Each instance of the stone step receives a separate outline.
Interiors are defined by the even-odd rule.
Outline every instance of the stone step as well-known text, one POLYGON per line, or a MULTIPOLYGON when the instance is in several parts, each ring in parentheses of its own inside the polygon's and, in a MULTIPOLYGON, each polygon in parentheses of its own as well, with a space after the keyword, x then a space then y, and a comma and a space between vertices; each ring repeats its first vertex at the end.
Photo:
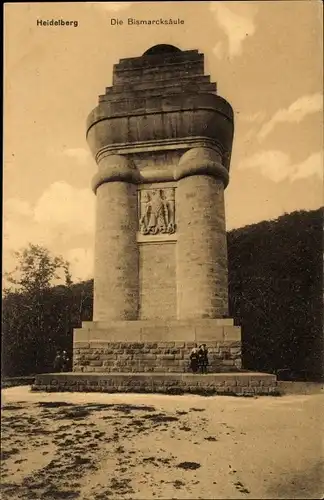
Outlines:
POLYGON ((202 83, 210 83, 210 76, 206 75, 187 75, 181 78, 181 82, 177 79, 175 80, 174 78, 168 79, 162 78, 162 75, 152 83, 151 81, 147 82, 142 80, 140 80, 135 86, 133 81, 128 84, 111 86, 106 88, 106 94, 115 93, 122 93, 126 90, 132 89, 134 90, 153 90, 159 88, 163 88, 170 85, 178 85, 192 82, 193 83, 201 84, 202 83))
MULTIPOLYGON (((216 93, 217 88, 215 83, 207 83, 195 85, 194 83, 190 84, 188 83, 184 85, 181 84, 172 86, 168 86, 164 88, 158 88, 155 90, 152 89, 148 90, 139 90, 141 91, 134 90, 124 91, 120 93, 111 93, 99 96, 99 103, 104 102, 123 102, 129 99, 139 98, 144 99, 148 97, 158 97, 162 95, 168 95, 181 94, 186 92, 199 94, 200 93, 216 93)), ((145 108, 145 100, 143 103, 143 108, 145 108)))
POLYGON ((249 372, 196 374, 184 373, 99 373, 82 373, 73 372, 60 374, 51 373, 36 375, 35 382, 32 386, 32 391, 59 392, 100 392, 113 393, 117 392, 183 394, 188 393, 206 395, 226 395, 245 396, 268 395, 279 395, 276 379, 275 375, 249 372))
POLYGON ((161 66, 145 68, 141 68, 133 70, 115 69, 113 75, 113 85, 126 83, 130 81, 134 82, 143 81, 154 81, 160 78, 181 78, 187 75, 204 75, 204 63, 201 61, 190 61, 185 63, 175 64, 169 64, 165 66, 161 66))
POLYGON ((176 53, 164 54, 161 58, 161 54, 130 58, 124 58, 120 59, 118 64, 115 65, 116 68, 123 69, 131 69, 139 68, 155 66, 163 64, 163 65, 177 61, 182 62, 196 60, 203 60, 204 55, 199 53, 197 49, 193 50, 189 50, 182 52, 176 53))
POLYGON ((128 322, 128 324, 111 324, 102 322, 95 322, 89 326, 83 325, 83 329, 74 329, 74 342, 90 342, 94 341, 109 342, 171 342, 178 341, 203 343, 204 342, 227 341, 241 341, 241 330, 238 326, 217 324, 217 322, 204 324, 196 323, 194 321, 181 324, 169 322, 152 324, 148 320, 148 325, 144 320, 140 321, 128 322))

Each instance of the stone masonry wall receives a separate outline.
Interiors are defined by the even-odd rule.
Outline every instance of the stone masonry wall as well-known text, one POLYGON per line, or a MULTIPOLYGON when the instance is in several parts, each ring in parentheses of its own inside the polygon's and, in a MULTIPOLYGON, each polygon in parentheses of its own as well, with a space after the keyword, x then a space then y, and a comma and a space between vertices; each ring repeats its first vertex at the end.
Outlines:
POLYGON ((176 265, 175 248, 176 246, 174 242, 163 242, 159 243, 144 243, 139 245, 140 259, 140 263, 139 267, 140 273, 140 319, 144 320, 151 319, 171 319, 176 318, 176 265))
MULTIPOLYGON (((73 372, 80 372, 138 372, 175 372, 182 373, 190 371, 189 362, 190 352, 194 345, 192 342, 155 342, 137 343, 121 342, 107 343, 97 342, 87 343, 79 342, 74 345, 73 360, 73 372)), ((206 342, 209 352, 209 363, 208 372, 229 372, 241 369, 241 342, 235 341, 217 341, 215 342, 206 342)))

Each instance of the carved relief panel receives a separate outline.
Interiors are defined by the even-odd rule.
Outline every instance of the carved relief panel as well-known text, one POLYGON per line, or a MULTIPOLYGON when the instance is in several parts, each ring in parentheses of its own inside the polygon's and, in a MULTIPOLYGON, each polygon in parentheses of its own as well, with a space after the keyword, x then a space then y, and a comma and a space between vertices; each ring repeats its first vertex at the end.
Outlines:
POLYGON ((157 188, 155 189, 146 189, 140 191, 140 203, 139 226, 140 233, 144 235, 169 234, 174 234, 176 229, 175 220, 175 188, 157 188))

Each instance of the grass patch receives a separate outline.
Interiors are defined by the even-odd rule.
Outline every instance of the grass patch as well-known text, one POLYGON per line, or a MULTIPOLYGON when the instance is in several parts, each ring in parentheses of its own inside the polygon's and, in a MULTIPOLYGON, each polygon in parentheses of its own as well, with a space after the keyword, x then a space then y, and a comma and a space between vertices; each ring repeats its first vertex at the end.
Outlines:
POLYGON ((57 414, 56 419, 83 419, 91 415, 90 411, 82 407, 76 407, 75 409, 67 410, 61 412, 57 414))
POLYGON ((2 411, 8 411, 21 410, 24 409, 20 406, 14 405, 5 405, 2 407, 2 411))
POLYGON ((196 462, 184 461, 186 462, 182 462, 177 465, 178 468, 181 468, 185 470, 195 470, 201 467, 202 466, 198 463, 196 462))
POLYGON ((79 492, 71 490, 65 490, 59 489, 53 485, 52 485, 45 491, 45 495, 44 498, 55 499, 63 500, 64 499, 75 499, 79 497, 79 492))
POLYGON ((17 448, 13 448, 10 450, 1 450, 0 457, 1 461, 7 460, 9 458, 14 455, 18 454, 21 451, 17 448))
POLYGON ((168 416, 164 414, 157 414, 153 415, 144 415, 143 418, 148 419, 156 423, 159 423, 164 422, 162 423, 168 422, 179 421, 179 418, 177 417, 168 416))
POLYGON ((233 484, 235 485, 236 489, 242 493, 247 494, 251 492, 239 481, 237 481, 237 482, 233 484))
POLYGON ((131 493, 134 491, 132 487, 130 486, 131 480, 131 479, 126 478, 128 479, 117 480, 116 478, 112 478, 111 483, 110 485, 111 489, 118 490, 122 493, 131 493))
POLYGON ((189 427, 187 426, 183 426, 178 429, 181 430, 182 430, 187 432, 193 430, 189 427))
POLYGON ((64 402, 39 402, 38 405, 38 407, 45 408, 52 408, 69 407, 75 406, 75 405, 70 403, 64 402))
POLYGON ((181 489, 182 486, 185 486, 185 483, 183 481, 179 480, 175 480, 173 483, 174 487, 177 489, 181 489))

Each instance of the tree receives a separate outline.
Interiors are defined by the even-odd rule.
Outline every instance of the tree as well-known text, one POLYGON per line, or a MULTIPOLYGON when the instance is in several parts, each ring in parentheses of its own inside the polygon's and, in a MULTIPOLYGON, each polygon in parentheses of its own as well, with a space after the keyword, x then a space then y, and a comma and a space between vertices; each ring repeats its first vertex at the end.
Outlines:
POLYGON ((243 367, 251 370, 275 372, 280 369, 289 369, 296 377, 318 379, 324 375, 323 300, 322 296, 323 284, 322 262, 323 248, 323 209, 311 211, 298 211, 284 215, 275 220, 262 222, 231 231, 228 235, 229 286, 229 296, 230 314, 242 328, 243 352, 243 367))
POLYGON ((5 275, 9 283, 16 286, 19 291, 23 292, 36 294, 49 289, 53 284, 55 280, 64 280, 65 286, 70 286, 72 283, 71 275, 69 269, 69 263, 61 257, 51 255, 47 248, 37 245, 29 244, 27 248, 18 251, 14 254, 18 263, 15 269, 5 275))
POLYGON ((43 371, 44 365, 48 365, 58 347, 65 347, 66 339, 70 340, 71 323, 70 325, 71 293, 72 281, 68 262, 61 257, 53 256, 46 248, 36 245, 29 244, 27 248, 16 252, 17 265, 13 271, 5 275, 10 286, 4 290, 2 342, 3 348, 3 358, 2 369, 9 374, 23 375, 43 371), (61 293, 53 294, 53 288, 61 290, 61 293))

